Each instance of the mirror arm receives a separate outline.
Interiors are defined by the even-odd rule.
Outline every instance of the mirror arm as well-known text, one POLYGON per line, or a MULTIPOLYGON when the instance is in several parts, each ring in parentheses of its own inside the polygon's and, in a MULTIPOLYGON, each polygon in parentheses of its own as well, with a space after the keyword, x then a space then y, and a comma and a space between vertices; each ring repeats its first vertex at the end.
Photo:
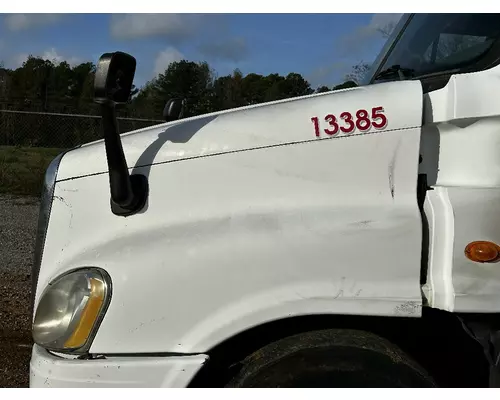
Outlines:
POLYGON ((133 214, 138 210, 142 209, 146 202, 148 190, 148 183, 147 178, 143 175, 130 175, 128 169, 119 133, 116 115, 115 103, 110 102, 106 102, 101 105, 102 119, 104 134, 105 147, 109 173, 109 180, 111 196, 111 208, 113 213, 117 215, 125 216, 133 214))
POLYGON ((134 200, 134 195, 126 161, 122 145, 119 134, 117 122, 115 105, 110 102, 101 105, 102 120, 104 135, 105 147, 108 164, 111 198, 112 202, 118 206, 124 208, 133 208, 134 200))

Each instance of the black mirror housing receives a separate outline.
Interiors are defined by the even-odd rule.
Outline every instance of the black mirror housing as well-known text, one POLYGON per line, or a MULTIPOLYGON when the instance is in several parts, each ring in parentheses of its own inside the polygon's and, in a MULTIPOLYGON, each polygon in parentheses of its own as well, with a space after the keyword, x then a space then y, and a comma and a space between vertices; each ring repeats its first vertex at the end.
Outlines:
POLYGON ((175 98, 168 100, 164 108, 163 112, 163 116, 166 121, 169 122, 177 120, 182 117, 184 109, 184 99, 178 98, 175 98))
POLYGON ((98 103, 102 103, 123 104, 128 102, 131 93, 136 67, 136 59, 131 55, 121 52, 115 52, 113 53, 106 53, 101 56, 97 64, 94 83, 94 101, 98 103))

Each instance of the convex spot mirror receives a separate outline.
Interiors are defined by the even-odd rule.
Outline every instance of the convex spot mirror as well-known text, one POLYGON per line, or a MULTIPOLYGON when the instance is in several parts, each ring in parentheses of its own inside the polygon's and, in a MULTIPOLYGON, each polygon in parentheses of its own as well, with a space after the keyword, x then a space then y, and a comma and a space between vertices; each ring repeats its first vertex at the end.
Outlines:
POLYGON ((163 115, 164 119, 168 122, 174 121, 182 117, 184 109, 184 100, 180 98, 175 98, 167 101, 163 111, 163 115))
POLYGON ((94 93, 95 101, 99 103, 111 102, 117 104, 123 104, 128 102, 131 93, 136 67, 136 59, 131 55, 121 52, 115 52, 113 53, 106 53, 101 56, 97 64, 94 83, 94 93))

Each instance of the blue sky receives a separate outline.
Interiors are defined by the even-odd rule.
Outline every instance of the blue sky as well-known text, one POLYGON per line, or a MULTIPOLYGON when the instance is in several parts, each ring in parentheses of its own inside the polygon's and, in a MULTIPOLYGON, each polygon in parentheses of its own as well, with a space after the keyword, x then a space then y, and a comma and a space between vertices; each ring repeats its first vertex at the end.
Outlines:
POLYGON ((362 60, 372 61, 384 42, 378 29, 393 26, 401 14, 114 14, 9 14, 0 16, 0 58, 6 67, 16 68, 31 54, 57 61, 66 60, 72 64, 88 61, 96 62, 102 53, 119 50, 127 52, 135 56, 138 62, 135 84, 139 87, 165 69, 169 62, 184 58, 193 61, 207 61, 219 75, 230 74, 236 67, 246 74, 252 72, 264 74, 299 72, 315 87, 324 84, 329 86, 341 82, 351 66, 362 60))

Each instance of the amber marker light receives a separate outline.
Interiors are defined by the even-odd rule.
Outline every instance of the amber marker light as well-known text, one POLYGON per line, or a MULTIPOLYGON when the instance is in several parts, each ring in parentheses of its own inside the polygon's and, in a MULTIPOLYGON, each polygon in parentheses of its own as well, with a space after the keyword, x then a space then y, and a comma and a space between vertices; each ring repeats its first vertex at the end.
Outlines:
POLYGON ((476 241, 468 244, 464 251, 466 257, 472 261, 482 263, 491 263, 496 262, 500 260, 500 247, 494 243, 487 241, 476 241))

